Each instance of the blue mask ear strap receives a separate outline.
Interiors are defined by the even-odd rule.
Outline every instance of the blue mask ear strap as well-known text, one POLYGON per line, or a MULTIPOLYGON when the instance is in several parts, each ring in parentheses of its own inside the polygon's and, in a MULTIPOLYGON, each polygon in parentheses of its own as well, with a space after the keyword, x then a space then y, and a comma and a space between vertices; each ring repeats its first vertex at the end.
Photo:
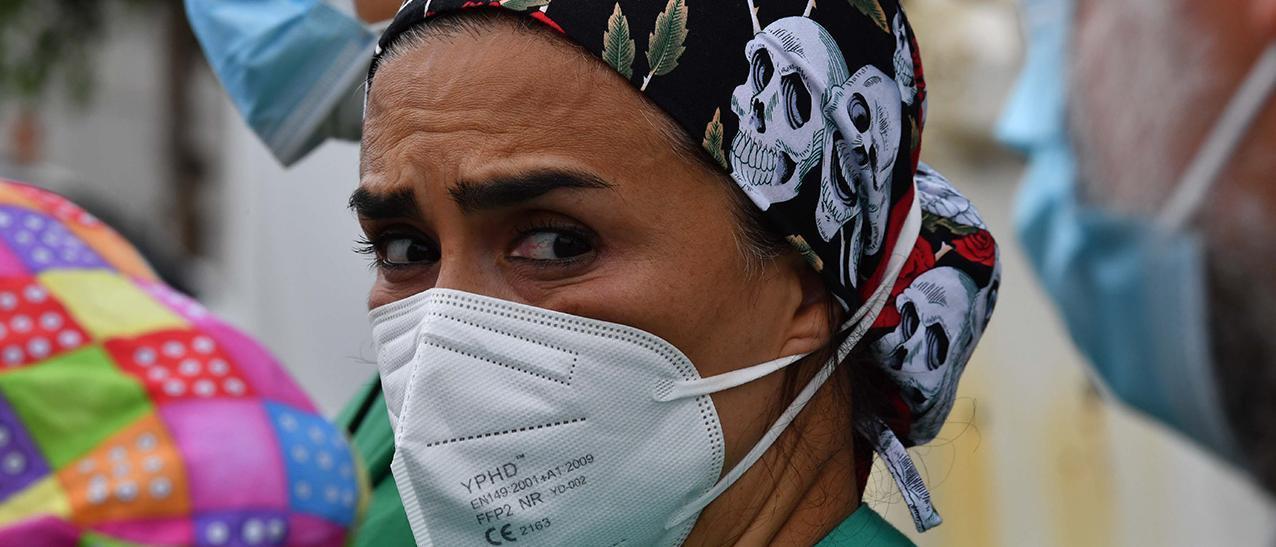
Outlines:
POLYGON ((1276 42, 1272 42, 1265 50, 1231 100, 1225 111, 1200 148, 1196 156, 1185 171, 1177 187, 1157 220, 1158 226, 1169 232, 1177 232, 1186 224, 1199 208, 1201 202, 1226 163, 1232 156, 1276 88, 1276 42))

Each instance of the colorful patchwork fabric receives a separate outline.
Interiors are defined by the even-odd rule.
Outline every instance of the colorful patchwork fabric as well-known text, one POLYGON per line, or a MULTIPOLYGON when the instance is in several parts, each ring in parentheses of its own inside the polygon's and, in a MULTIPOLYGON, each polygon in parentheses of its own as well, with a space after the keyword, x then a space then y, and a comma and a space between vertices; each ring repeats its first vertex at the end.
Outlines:
POLYGON ((197 303, 162 284, 139 254, 115 232, 64 198, 35 187, 0 179, 0 545, 343 545, 355 524, 367 490, 352 452, 342 432, 325 420, 280 364, 255 341, 217 319, 197 303))

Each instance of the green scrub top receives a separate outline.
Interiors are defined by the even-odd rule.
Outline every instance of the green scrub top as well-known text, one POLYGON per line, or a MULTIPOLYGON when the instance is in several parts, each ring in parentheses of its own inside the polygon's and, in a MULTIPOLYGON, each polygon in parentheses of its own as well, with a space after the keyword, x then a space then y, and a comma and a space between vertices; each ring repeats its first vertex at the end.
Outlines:
MULTIPOLYGON (((379 379, 373 378, 351 401, 339 415, 337 421, 351 436, 352 442, 366 469, 372 495, 363 519, 351 543, 353 547, 409 546, 415 543, 390 467, 393 451, 393 431, 390 426, 385 403, 381 393, 379 379)), ((915 545, 867 506, 862 504, 853 514, 819 543, 818 547, 889 547, 910 546, 915 545)))

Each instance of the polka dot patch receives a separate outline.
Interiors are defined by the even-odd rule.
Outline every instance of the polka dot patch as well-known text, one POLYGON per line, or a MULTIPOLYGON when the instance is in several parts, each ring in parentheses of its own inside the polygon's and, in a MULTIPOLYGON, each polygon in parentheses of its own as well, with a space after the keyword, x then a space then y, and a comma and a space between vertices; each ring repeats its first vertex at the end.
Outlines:
POLYGON ((60 222, 44 214, 23 208, 8 206, 0 208, 0 233, 14 253, 34 272, 57 268, 110 268, 99 255, 87 246, 80 238, 73 234, 60 222))
POLYGON ((6 400, 0 395, 0 505, 5 500, 28 487, 49 473, 49 467, 30 436, 6 400))
POLYGON ((274 546, 283 545, 288 538, 289 525, 287 515, 281 512, 261 511, 238 511, 203 514, 196 517, 195 545, 210 546, 274 546))
POLYGON ((74 321, 67 311, 42 285, 30 278, 0 279, 0 372, 43 361, 62 353, 76 349, 88 343, 89 338, 85 331, 74 321))
POLYGON ((107 266, 133 278, 156 280, 156 276, 144 259, 127 241, 93 216, 61 196, 33 187, 17 185, 10 185, 3 188, 20 196, 22 201, 6 200, 0 192, 0 203, 15 203, 37 211, 41 211, 58 222, 95 253, 107 266))
POLYGON ((58 478, 69 495, 74 520, 84 524, 102 522, 127 516, 131 519, 180 515, 189 511, 189 499, 184 468, 178 450, 156 415, 151 413, 101 444, 92 452, 70 464, 58 472, 58 478))
POLYGON ((343 524, 352 523, 358 494, 350 449, 341 433, 321 417, 284 405, 267 402, 266 406, 278 436, 289 481, 290 505, 296 511, 312 514, 343 524))
POLYGON ((258 397, 290 406, 309 412, 317 412, 310 400, 278 361, 257 342, 245 334, 222 323, 211 321, 198 324, 229 357, 231 362, 236 364, 246 383, 252 386, 258 397))
POLYGON ((12 188, 37 204, 45 211, 60 221, 70 223, 89 228, 95 228, 104 226, 98 219, 78 206, 59 195, 33 187, 24 185, 12 185, 12 188))
POLYGON ((23 277, 31 275, 31 271, 20 258, 13 253, 6 244, 0 243, 0 277, 23 277))
POLYGON ((253 396, 253 391, 226 354, 211 337, 199 332, 184 330, 169 330, 129 339, 115 339, 105 342, 106 349, 123 370, 139 378, 158 402, 185 399, 239 398, 253 396))

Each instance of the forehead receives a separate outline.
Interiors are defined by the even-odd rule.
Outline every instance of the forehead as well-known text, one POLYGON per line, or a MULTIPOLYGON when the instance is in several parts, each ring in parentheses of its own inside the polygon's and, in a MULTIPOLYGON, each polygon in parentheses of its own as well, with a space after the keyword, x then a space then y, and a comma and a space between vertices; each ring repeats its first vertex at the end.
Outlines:
POLYGON ((538 95, 553 95, 562 91, 586 89, 600 73, 599 66, 588 54, 574 47, 565 38, 540 29, 523 28, 502 18, 488 21, 473 21, 462 27, 441 24, 438 30, 426 25, 414 32, 403 35, 382 61, 374 79, 373 96, 394 97, 394 93, 380 95, 377 90, 384 88, 392 92, 407 86, 445 92, 458 85, 482 84, 486 89, 473 89, 474 95, 491 96, 511 91, 534 92, 538 95), (555 79, 560 76, 574 76, 569 79, 555 79))
POLYGON ((647 120, 651 114, 638 92, 596 60, 560 38, 495 24, 479 33, 462 32, 426 39, 386 60, 378 70, 370 89, 364 129, 364 172, 378 170, 395 159, 395 151, 414 141, 413 154, 427 153, 439 162, 460 161, 459 153, 481 149, 486 156, 547 152, 572 155, 601 154, 657 144, 659 134, 647 120))

